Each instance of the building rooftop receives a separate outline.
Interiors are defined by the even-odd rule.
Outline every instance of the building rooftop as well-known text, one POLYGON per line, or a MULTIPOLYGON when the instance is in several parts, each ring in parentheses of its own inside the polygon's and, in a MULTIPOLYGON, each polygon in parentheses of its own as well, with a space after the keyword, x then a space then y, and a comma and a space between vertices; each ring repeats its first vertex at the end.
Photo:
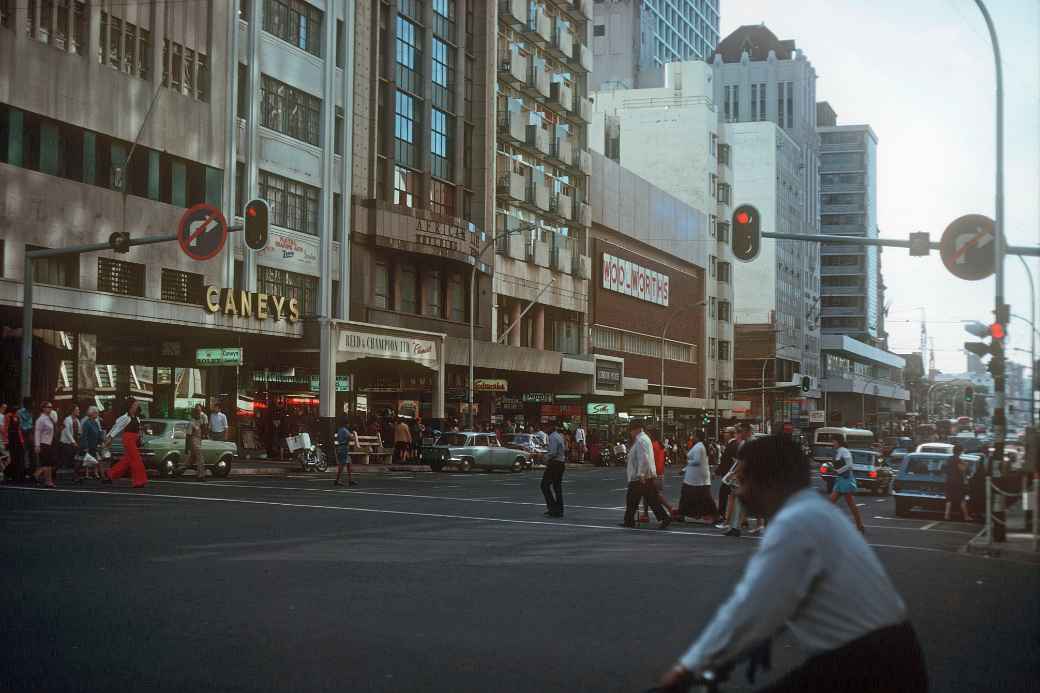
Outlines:
POLYGON ((743 52, 749 52, 751 61, 763 61, 767 60, 769 52, 774 51, 778 60, 789 60, 793 58, 796 49, 794 40, 781 40, 763 24, 757 25, 745 25, 740 27, 719 42, 714 55, 720 55, 724 63, 740 62, 743 52))

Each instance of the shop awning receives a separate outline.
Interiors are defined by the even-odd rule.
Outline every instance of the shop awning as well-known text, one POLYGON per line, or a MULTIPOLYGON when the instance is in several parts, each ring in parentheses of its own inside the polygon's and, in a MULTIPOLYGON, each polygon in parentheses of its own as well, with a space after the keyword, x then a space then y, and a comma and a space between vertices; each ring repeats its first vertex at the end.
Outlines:
MULTIPOLYGON (((475 343, 474 366, 480 368, 553 375, 558 375, 561 371, 562 354, 558 352, 478 341, 475 343)), ((469 340, 460 338, 448 337, 444 340, 448 365, 469 366, 469 340)))

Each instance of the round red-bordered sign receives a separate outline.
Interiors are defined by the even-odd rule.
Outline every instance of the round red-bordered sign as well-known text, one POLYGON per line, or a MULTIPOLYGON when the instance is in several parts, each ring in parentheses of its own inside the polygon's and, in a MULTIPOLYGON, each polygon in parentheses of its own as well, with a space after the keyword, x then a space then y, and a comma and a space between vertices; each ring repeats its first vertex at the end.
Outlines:
POLYGON ((228 232, 227 223, 221 211, 213 205, 203 203, 194 206, 185 211, 181 218, 178 226, 177 239, 182 251, 191 258, 198 261, 203 261, 211 259, 221 252, 225 244, 228 232))

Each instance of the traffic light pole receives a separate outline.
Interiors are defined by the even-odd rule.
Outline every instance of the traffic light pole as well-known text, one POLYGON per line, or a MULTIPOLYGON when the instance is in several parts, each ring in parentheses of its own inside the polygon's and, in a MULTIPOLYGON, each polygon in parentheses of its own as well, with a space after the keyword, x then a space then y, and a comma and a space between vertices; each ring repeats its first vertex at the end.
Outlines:
MULTIPOLYGON (((814 235, 762 232, 761 236, 766 238, 804 241, 822 243, 837 243, 851 245, 890 247, 904 248, 909 249, 913 246, 910 240, 871 238, 835 235, 814 235)), ((1018 246, 1009 246, 1001 244, 1005 255, 1012 255, 1040 257, 1040 247, 1018 246)), ((932 250, 941 250, 940 242, 928 241, 928 248, 932 250)))
MULTIPOLYGON (((54 249, 25 251, 23 290, 23 308, 20 386, 22 398, 31 397, 32 349, 33 312, 34 300, 34 260, 69 255, 77 255, 110 250, 114 249, 111 243, 97 243, 54 249)), ((155 244, 179 240, 177 234, 165 235, 131 239, 126 243, 127 247, 155 244)), ((239 231, 242 227, 228 227, 228 232, 239 231)))

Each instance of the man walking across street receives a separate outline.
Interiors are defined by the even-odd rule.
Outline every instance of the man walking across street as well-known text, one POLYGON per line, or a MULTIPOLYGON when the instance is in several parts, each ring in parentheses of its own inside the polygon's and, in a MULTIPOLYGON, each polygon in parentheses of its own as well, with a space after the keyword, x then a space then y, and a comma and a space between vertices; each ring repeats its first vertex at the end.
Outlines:
POLYGON ((659 495, 653 480, 657 477, 652 443, 649 436, 644 432, 642 423, 634 421, 629 425, 632 443, 627 454, 627 476, 628 486, 626 494, 626 509, 622 526, 635 528, 635 516, 641 500, 645 499, 659 522, 658 529, 666 529, 672 520, 661 504, 659 495))
MULTIPOLYGON (((727 475, 735 462, 736 455, 740 445, 740 441, 735 427, 728 427, 725 432, 726 442, 715 474, 721 479, 727 475)), ((719 519, 718 528, 723 528, 727 513, 727 505, 730 495, 730 486, 725 483, 719 483, 718 502, 719 519)))
POLYGON ((578 463, 584 463, 587 448, 586 447, 586 433, 580 422, 579 422, 574 432, 573 438, 575 451, 575 456, 578 463))
POLYGON ((225 441, 227 437, 228 425, 228 421, 226 416, 222 411, 220 403, 215 403, 211 414, 209 418, 209 425, 210 437, 212 440, 225 441))
POLYGON ((562 481, 565 469, 566 451, 566 445, 562 435, 554 423, 549 423, 546 428, 550 431, 548 438, 545 469, 541 483, 541 488, 547 507, 546 517, 564 517, 564 506, 562 490, 562 481))
POLYGON ((745 422, 738 425, 737 444, 733 462, 731 468, 723 478, 722 483, 730 486, 729 506, 726 513, 729 526, 725 533, 726 536, 738 537, 742 534, 740 529, 744 519, 743 505, 735 490, 739 487, 741 462, 740 461, 740 451, 751 436, 751 426, 745 422))
POLYGON ((412 437, 411 432, 407 424, 403 418, 398 418, 394 430, 394 459, 395 463, 400 463, 404 461, 408 454, 412 443, 412 437))

